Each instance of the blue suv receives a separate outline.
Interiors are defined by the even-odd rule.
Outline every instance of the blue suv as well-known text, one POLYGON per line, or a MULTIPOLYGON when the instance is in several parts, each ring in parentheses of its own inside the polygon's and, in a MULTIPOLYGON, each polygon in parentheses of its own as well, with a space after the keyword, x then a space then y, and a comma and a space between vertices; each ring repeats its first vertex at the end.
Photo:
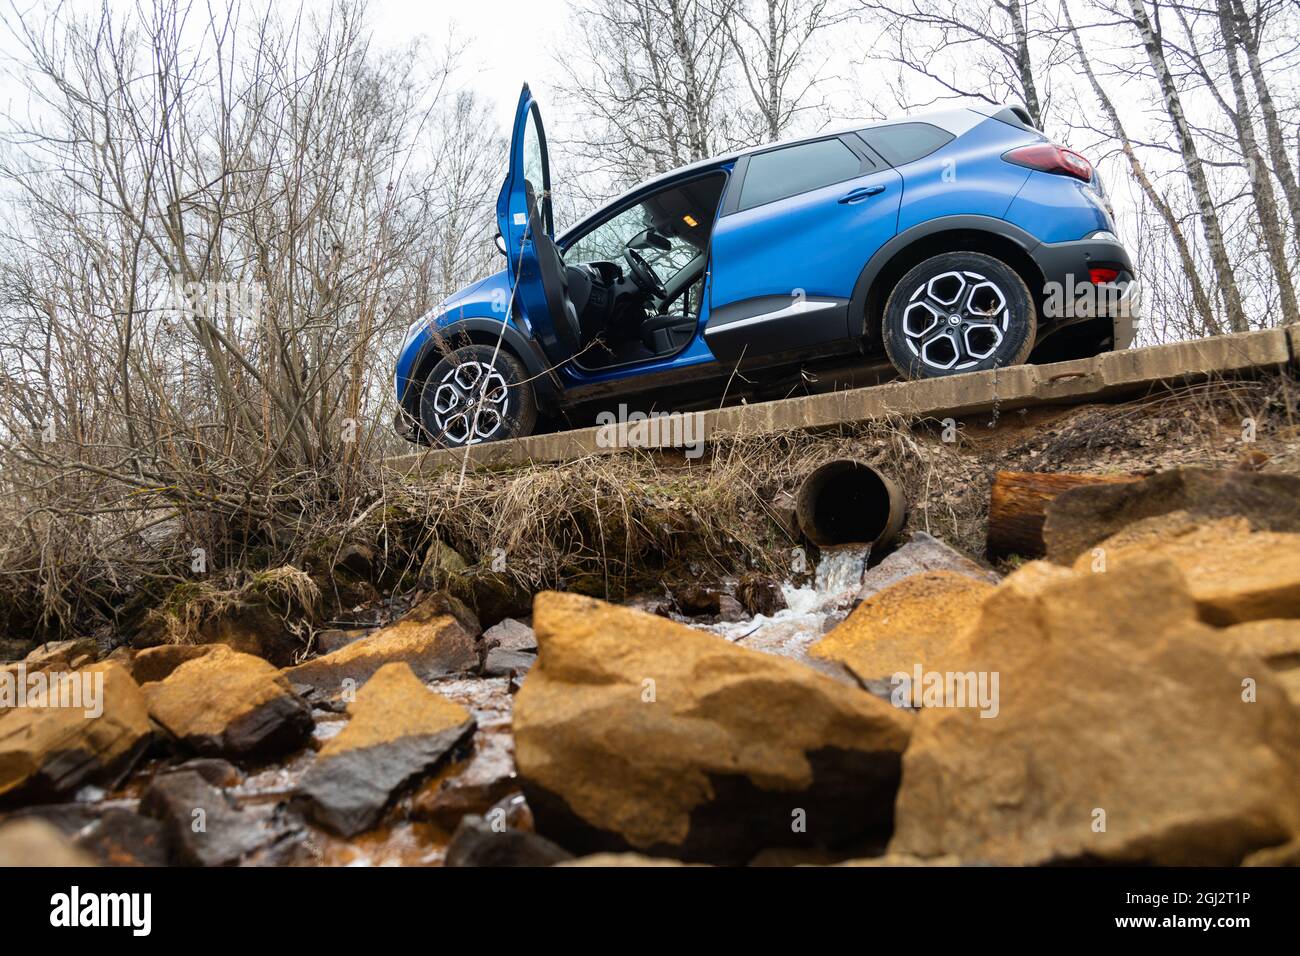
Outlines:
POLYGON ((741 398, 756 400, 880 379, 883 373, 919 378, 1091 355, 1132 343, 1136 283, 1130 258, 1119 241, 1099 178, 1085 157, 1047 141, 1020 107, 954 109, 729 153, 649 179, 556 237, 546 142, 538 107, 525 84, 518 104, 506 178, 497 202, 498 245, 509 267, 455 293, 410 327, 395 373, 399 428, 411 439, 452 447, 529 434, 539 425, 586 424, 615 401, 643 412, 699 408, 741 398))

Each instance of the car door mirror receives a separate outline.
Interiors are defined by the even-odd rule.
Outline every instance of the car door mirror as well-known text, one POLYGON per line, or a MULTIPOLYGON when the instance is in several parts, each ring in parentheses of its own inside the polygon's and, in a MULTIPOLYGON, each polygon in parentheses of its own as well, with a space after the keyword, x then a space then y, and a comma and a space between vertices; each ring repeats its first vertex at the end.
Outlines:
POLYGON ((494 240, 497 250, 504 256, 508 255, 506 243, 502 235, 499 232, 495 235, 494 240))

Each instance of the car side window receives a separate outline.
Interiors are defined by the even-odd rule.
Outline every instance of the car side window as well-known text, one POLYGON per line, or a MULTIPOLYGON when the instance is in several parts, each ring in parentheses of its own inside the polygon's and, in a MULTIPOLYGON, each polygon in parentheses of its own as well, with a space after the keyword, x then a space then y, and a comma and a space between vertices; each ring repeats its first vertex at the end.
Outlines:
POLYGON ((863 165, 858 155, 839 139, 827 139, 780 148, 750 156, 742 185, 738 209, 744 210, 859 176, 863 165))
POLYGON ((928 123, 911 122, 861 130, 858 135, 892 165, 897 166, 917 160, 937 150, 955 138, 952 134, 928 123))

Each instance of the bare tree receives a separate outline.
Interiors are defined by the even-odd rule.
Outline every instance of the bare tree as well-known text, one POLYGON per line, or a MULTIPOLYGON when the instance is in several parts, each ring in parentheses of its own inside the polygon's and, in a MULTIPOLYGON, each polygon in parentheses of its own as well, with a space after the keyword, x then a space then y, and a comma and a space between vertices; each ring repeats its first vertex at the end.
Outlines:
MULTIPOLYGON (((1248 324, 1232 260, 1226 246, 1221 222, 1206 174, 1205 169, 1185 108, 1166 55, 1164 40, 1158 24, 1147 12, 1142 0, 1128 0, 1130 22, 1137 30, 1149 64, 1155 75, 1164 108, 1172 125, 1184 167, 1192 188, 1230 330, 1246 331, 1248 324)), ((1157 1, 1153 6, 1158 18, 1160 7, 1157 1)))
POLYGON ((799 112, 814 108, 808 99, 818 80, 816 68, 801 78, 800 69, 806 66, 815 36, 838 20, 828 0, 747 0, 738 3, 730 17, 723 18, 722 26, 735 53, 738 69, 757 111, 758 120, 755 138, 761 141, 774 141, 782 138, 799 112))
POLYGON ((1234 39, 1244 49, 1249 70, 1267 137, 1269 166, 1279 180, 1290 216, 1296 246, 1300 250, 1300 185, 1286 145, 1282 124, 1260 50, 1261 40, 1265 30, 1285 4, 1263 0, 1258 0, 1249 13, 1243 0, 1230 0, 1231 15, 1236 34, 1234 39))
MULTIPOLYGON (((722 21, 731 16, 730 0, 718 4, 708 0, 590 0, 574 7, 570 22, 574 24, 578 51, 558 59, 563 91, 582 117, 569 137, 560 141, 586 173, 603 173, 617 190, 653 173, 662 172, 708 157, 732 142, 732 123, 724 104, 729 48, 722 21)), ((569 188, 587 185, 574 178, 569 188)))
POLYGON ((1042 0, 1007 0, 942 2, 938 0, 859 0, 861 12, 882 25, 885 37, 872 56, 889 60, 930 82, 939 91, 931 100, 966 96, 998 104, 1011 100, 1022 102, 1038 128, 1046 128, 1050 110, 1050 75, 1066 54, 1059 44, 1063 36, 1043 15, 1042 0))
POLYGON ((1199 270, 1180 218, 1169 201, 1157 188, 1141 159, 1110 96, 1098 78, 1079 31, 1074 22, 1067 2, 1062 1, 1061 10, 1064 22, 1073 42, 1080 67, 1107 121, 1106 133, 1117 139, 1130 173, 1157 214, 1175 248, 1179 264, 1188 284, 1200 334, 1216 334, 1222 331, 1202 283, 1199 270))
POLYGON ((258 542, 289 549, 316 516, 357 507, 390 429, 392 356, 406 326, 433 298, 473 277, 456 271, 477 269, 474 223, 490 200, 482 163, 498 163, 493 136, 481 132, 477 154, 432 151, 428 140, 483 124, 482 110, 470 99, 447 97, 447 61, 415 48, 384 54, 372 50, 364 9, 347 1, 289 19, 234 4, 200 14, 171 0, 157 0, 130 13, 107 5, 88 17, 55 7, 46 21, 28 12, 4 17, 23 52, 14 76, 32 96, 30 109, 4 116, 6 150, 0 158, 6 212, 0 268, 0 499, 10 520, 0 521, 0 575, 28 582, 46 618, 67 622, 110 613, 102 595, 137 583, 101 578, 147 574, 154 583, 176 574, 178 557, 200 545, 216 568, 258 542), (175 549, 105 565, 115 546, 164 521, 178 527, 175 549), (441 230, 457 251, 430 245, 441 230))

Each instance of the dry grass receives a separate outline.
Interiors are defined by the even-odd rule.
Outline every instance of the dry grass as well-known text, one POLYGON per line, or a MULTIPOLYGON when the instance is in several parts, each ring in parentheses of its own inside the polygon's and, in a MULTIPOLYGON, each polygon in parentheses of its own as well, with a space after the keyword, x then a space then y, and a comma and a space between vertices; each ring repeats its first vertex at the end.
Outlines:
POLYGON ((81 537, 88 523, 66 516, 46 518, 44 547, 0 567, 0 603, 38 616, 49 598, 48 581, 62 582, 56 598, 78 613, 56 615, 44 636, 89 632, 116 639, 161 622, 172 640, 189 640, 204 620, 261 592, 281 607, 315 608, 330 590, 334 562, 344 544, 361 543, 375 549, 374 583, 385 592, 410 591, 428 543, 436 536, 484 571, 496 565, 522 587, 576 590, 617 600, 676 581, 729 577, 751 569, 787 576, 798 539, 785 524, 779 499, 820 463, 843 456, 866 461, 893 476, 912 505, 908 528, 927 531, 974 555, 983 554, 989 485, 996 470, 1139 471, 1190 465, 1300 471, 1300 431, 1294 378, 1209 383, 1122 403, 979 416, 963 421, 954 441, 944 442, 940 422, 884 421, 820 432, 717 439, 699 461, 641 452, 596 456, 561 464, 437 476, 406 483, 378 468, 352 499, 302 498, 277 535, 250 539, 240 522, 214 521, 206 531, 226 533, 210 550, 211 576, 198 582, 189 571, 188 531, 197 517, 187 512, 185 526, 156 525, 149 535, 120 536, 107 548, 81 537), (72 555, 83 571, 71 574, 67 561, 42 577, 39 564, 72 555), (1242 443, 1242 420, 1255 421, 1255 443, 1242 443))

